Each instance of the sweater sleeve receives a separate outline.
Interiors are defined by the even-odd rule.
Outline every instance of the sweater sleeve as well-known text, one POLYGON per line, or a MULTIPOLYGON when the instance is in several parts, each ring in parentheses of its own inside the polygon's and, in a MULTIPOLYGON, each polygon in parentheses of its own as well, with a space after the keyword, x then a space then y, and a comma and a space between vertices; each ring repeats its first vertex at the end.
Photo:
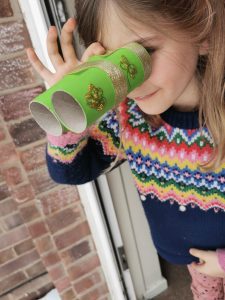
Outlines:
POLYGON ((65 184, 73 184, 77 185, 86 183, 95 179, 100 175, 108 168, 109 168, 116 158, 118 159, 116 166, 114 168, 123 163, 126 159, 122 144, 120 146, 119 126, 118 117, 115 111, 111 110, 102 117, 101 121, 87 129, 86 131, 81 134, 77 134, 70 132, 68 132, 59 137, 47 135, 48 141, 46 155, 46 159, 49 173, 51 177, 55 182, 65 184))
POLYGON ((225 273, 225 249, 217 249, 216 251, 219 263, 221 267, 224 271, 225 273))

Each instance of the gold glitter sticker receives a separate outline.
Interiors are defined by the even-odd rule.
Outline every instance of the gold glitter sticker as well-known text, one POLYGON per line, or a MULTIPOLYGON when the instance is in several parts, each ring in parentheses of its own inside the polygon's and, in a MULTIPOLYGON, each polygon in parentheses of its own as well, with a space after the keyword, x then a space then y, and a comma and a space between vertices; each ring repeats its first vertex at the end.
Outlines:
POLYGON ((103 94, 103 90, 100 88, 95 87, 93 84, 90 84, 88 87, 88 92, 85 96, 85 98, 87 101, 88 107, 89 105, 92 109, 96 109, 98 111, 102 111, 105 105, 106 99, 105 99, 103 94))

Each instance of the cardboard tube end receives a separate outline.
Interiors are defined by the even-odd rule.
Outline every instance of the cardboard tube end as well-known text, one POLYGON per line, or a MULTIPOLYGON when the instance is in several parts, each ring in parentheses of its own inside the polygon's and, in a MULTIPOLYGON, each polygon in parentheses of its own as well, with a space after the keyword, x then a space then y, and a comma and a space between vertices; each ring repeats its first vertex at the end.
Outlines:
POLYGON ((34 101, 32 102, 31 102, 29 106, 31 114, 39 126, 47 133, 55 136, 59 136, 62 135, 63 131, 62 127, 59 121, 53 113, 46 107, 42 104, 34 101))
POLYGON ((71 131, 77 133, 81 133, 85 130, 87 126, 87 122, 85 114, 82 109, 78 102, 69 94, 63 91, 58 91, 52 94, 52 102, 55 110, 60 119, 65 126, 71 131))

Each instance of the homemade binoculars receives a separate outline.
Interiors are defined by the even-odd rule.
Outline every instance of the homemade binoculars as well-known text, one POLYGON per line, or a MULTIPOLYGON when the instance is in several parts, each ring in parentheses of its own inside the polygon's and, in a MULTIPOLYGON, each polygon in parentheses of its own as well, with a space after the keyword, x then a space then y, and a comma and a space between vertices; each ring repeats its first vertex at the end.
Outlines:
POLYGON ((145 48, 139 44, 134 42, 116 50, 106 54, 93 56, 85 63, 81 64, 70 73, 66 75, 57 83, 31 101, 30 106, 30 110, 33 117, 40 127, 49 134, 56 136, 61 136, 64 132, 71 131, 77 133, 81 133, 88 127, 98 120, 101 116, 124 100, 129 93, 144 82, 150 76, 151 68, 151 59, 149 54, 145 48))

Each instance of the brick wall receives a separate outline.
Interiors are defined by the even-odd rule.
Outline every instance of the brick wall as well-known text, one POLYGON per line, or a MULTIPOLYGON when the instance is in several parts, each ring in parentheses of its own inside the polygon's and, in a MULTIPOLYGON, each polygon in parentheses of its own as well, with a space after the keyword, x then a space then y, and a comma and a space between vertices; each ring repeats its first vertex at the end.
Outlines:
POLYGON ((43 91, 44 87, 43 83, 31 67, 25 53, 25 48, 31 44, 27 30, 17 2, 12 0, 1 0, 0 19, 0 295, 2 300, 14 300, 35 299, 55 286, 61 295, 62 300, 71 300, 75 299, 86 300, 98 299, 105 300, 110 298, 105 279, 78 192, 76 186, 57 185, 49 177, 45 162, 45 153, 46 141, 45 134, 37 125, 31 117, 28 107, 30 100, 43 91))

